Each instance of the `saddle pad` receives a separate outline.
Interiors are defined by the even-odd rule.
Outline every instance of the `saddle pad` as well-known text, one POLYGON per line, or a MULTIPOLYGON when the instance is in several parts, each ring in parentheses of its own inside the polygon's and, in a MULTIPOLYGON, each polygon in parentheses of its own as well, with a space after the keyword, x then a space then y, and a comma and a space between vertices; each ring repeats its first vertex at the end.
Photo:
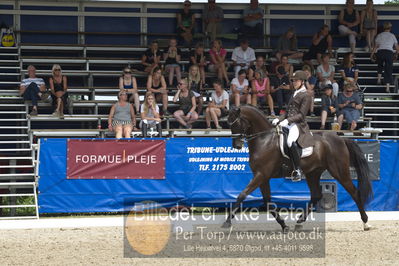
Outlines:
MULTIPOLYGON (((284 157, 289 159, 289 157, 287 154, 287 152, 288 146, 287 146, 285 134, 280 134, 279 138, 279 142, 280 150, 282 154, 284 157)), ((313 151, 313 147, 309 147, 302 149, 301 159, 309 156, 312 155, 313 151)))

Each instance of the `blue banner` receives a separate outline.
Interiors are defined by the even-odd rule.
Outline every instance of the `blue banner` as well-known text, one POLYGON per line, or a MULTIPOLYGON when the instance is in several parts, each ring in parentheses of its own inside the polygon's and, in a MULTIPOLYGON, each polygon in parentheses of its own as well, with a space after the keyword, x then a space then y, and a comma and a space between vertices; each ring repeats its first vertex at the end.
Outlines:
MULTIPOLYGON (((252 178, 252 172, 248 163, 248 149, 233 150, 231 138, 174 138, 166 141, 166 178, 162 180, 128 180, 124 179, 106 180, 67 180, 66 175, 67 139, 42 139, 40 147, 39 188, 40 213, 109 212, 124 211, 126 200, 129 204, 145 201, 154 201, 160 203, 164 206, 185 205, 222 207, 229 203, 234 202, 239 193, 243 190, 252 178)), ((393 210, 399 210, 399 143, 395 141, 381 141, 381 149, 380 180, 373 181, 374 197, 367 209, 376 211, 393 210)), ((271 186, 272 200, 280 205, 288 205, 292 203, 297 206, 304 206, 310 197, 309 190, 305 181, 294 183, 283 178, 270 179, 271 186)), ((338 209, 344 211, 357 211, 356 205, 344 189, 338 184, 338 209)), ((250 206, 260 206, 262 202, 261 192, 257 188, 244 202, 250 206)))

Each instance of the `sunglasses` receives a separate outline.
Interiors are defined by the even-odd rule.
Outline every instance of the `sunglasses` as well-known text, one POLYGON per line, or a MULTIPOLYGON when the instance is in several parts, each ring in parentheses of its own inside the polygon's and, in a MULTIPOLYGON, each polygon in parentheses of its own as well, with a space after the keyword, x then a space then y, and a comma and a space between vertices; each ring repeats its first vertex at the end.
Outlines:
POLYGON ((54 69, 54 71, 61 71, 61 69, 54 69))
POLYGON ((354 91, 352 90, 347 90, 348 93, 349 91, 349 93, 354 91))
POLYGON ((188 7, 192 5, 190 4, 184 4, 184 6, 188 6, 188 7))
POLYGON ((129 71, 124 71, 125 74, 131 74, 133 72, 129 71))

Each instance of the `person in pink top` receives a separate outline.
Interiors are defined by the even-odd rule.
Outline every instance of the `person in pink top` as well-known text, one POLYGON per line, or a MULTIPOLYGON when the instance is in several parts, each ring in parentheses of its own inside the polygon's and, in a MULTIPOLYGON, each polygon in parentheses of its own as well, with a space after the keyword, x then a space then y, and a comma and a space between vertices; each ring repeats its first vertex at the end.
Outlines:
POLYGON ((270 81, 269 79, 262 70, 256 70, 255 73, 255 79, 253 79, 251 83, 252 93, 252 105, 257 106, 258 101, 262 104, 268 103, 269 108, 270 112, 270 115, 275 116, 273 99, 270 93, 270 81))
POLYGON ((214 40, 212 43, 212 47, 209 51, 210 56, 210 60, 209 71, 217 73, 218 79, 222 80, 224 79, 228 85, 229 81, 230 82, 228 77, 225 63, 225 59, 227 52, 223 47, 222 49, 222 42, 219 40, 214 40))

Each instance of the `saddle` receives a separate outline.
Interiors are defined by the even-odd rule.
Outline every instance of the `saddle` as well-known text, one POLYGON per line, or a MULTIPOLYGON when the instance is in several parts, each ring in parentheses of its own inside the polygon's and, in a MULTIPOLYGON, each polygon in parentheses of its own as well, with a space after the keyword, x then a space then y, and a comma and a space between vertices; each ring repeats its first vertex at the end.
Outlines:
MULTIPOLYGON (((288 157, 289 152, 288 150, 289 148, 287 142, 289 131, 289 129, 285 127, 280 127, 279 141, 280 150, 282 154, 285 158, 290 159, 289 155, 288 157)), ((301 158, 304 158, 310 156, 313 152, 313 147, 308 147, 306 148, 300 148, 298 152, 299 152, 301 158)), ((298 147, 300 147, 299 144, 298 147)))

